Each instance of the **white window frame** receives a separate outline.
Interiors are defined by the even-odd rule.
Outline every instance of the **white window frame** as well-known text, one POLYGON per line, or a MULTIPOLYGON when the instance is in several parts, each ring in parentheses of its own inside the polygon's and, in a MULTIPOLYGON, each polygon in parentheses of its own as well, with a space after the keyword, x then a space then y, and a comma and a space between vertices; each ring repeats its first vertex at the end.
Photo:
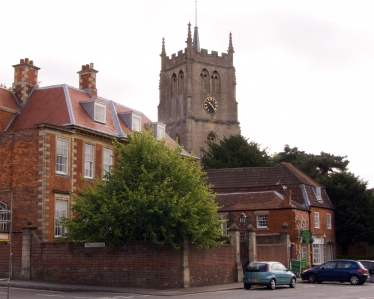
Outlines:
POLYGON ((64 138, 58 137, 57 136, 56 147, 56 173, 61 174, 68 174, 68 162, 69 154, 68 156, 69 148, 69 140, 64 138))
POLYGON ((84 147, 84 177, 87 178, 93 179, 94 177, 94 145, 89 144, 85 144, 84 147))
POLYGON ((95 103, 94 106, 94 120, 101 123, 106 123, 106 106, 98 103, 95 103))
POLYGON ((1 213, 0 214, 0 232, 4 232, 8 231, 9 215, 10 214, 5 211, 8 211, 7 205, 4 202, 0 201, 0 211, 4 211, 1 213))
POLYGON ((268 214, 259 214, 256 216, 257 228, 268 228, 268 214))
POLYGON ((104 148, 103 151, 103 176, 108 172, 110 172, 113 165, 113 151, 112 149, 104 148))
POLYGON ((331 214, 329 213, 328 212, 326 216, 327 218, 326 217, 327 225, 327 229, 330 229, 331 231, 332 227, 331 214))
POLYGON ((133 114, 132 117, 132 131, 135 131, 140 132, 141 130, 142 125, 141 122, 141 117, 138 116, 133 114))
POLYGON ((307 259, 308 256, 307 251, 308 251, 307 248, 307 243, 301 243, 300 248, 300 258, 307 259))
POLYGON ((221 234, 223 235, 227 235, 227 219, 226 215, 219 215, 219 220, 218 220, 221 226, 221 234))
POLYGON ((165 139, 165 127, 161 126, 157 126, 157 140, 160 140, 165 139))
POLYGON ((57 197, 55 200, 55 220, 54 233, 55 237, 60 237, 66 233, 67 229, 61 225, 60 220, 63 217, 67 218, 68 206, 68 200, 64 199, 61 199, 61 197, 57 197))
POLYGON ((318 229, 320 228, 320 223, 319 212, 314 212, 314 227, 318 229))
POLYGON ((321 187, 315 187, 315 194, 318 202, 323 202, 321 192, 321 187))
POLYGON ((323 263, 324 261, 324 257, 323 244, 312 244, 313 254, 313 265, 319 265, 323 263))
POLYGON ((301 221, 301 231, 307 230, 306 229, 306 222, 303 218, 301 221))

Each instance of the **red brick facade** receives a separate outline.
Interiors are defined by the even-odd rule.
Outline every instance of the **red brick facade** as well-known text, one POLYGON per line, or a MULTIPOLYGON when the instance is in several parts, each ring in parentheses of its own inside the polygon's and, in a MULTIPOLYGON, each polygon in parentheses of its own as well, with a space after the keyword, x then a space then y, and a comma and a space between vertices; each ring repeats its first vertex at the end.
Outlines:
MULTIPOLYGON (((38 233, 45 242, 55 241, 54 229, 55 219, 55 195, 61 194, 70 198, 69 193, 83 187, 83 164, 84 156, 83 147, 86 142, 95 147, 94 177, 102 178, 102 147, 112 148, 111 139, 102 137, 95 139, 92 134, 86 135, 82 132, 74 131, 74 133, 49 126, 40 126, 35 128, 0 133, 0 165, 8 165, 8 167, 3 167, 0 176, 0 190, 12 190, 14 199, 13 204, 13 228, 16 232, 26 225, 27 221, 31 221, 33 225, 38 227, 38 233), (56 174, 56 142, 58 137, 67 139, 69 144, 68 159, 68 173, 64 175, 56 174)), ((11 203, 4 201, 8 206, 11 203)))

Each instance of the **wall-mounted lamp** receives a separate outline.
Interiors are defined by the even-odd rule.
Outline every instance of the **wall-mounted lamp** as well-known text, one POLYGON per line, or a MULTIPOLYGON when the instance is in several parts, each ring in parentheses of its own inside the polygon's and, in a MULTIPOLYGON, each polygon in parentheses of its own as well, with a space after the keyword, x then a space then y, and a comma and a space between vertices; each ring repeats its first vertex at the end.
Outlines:
POLYGON ((245 223, 246 219, 246 215, 242 212, 239 217, 240 223, 245 223))

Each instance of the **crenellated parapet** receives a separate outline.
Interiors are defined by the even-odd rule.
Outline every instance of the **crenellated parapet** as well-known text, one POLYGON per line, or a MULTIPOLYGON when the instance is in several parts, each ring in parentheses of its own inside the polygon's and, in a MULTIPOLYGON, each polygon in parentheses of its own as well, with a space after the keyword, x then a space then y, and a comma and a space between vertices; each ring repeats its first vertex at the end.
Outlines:
MULTIPOLYGON (((207 49, 201 49, 201 52, 197 52, 195 49, 192 53, 191 59, 197 62, 201 62, 215 65, 225 67, 232 67, 233 63, 232 54, 225 53, 221 53, 221 55, 218 55, 218 51, 213 51, 212 50, 210 54, 207 49)), ((162 56, 162 70, 166 70, 171 69, 177 66, 184 64, 187 58, 189 58, 187 52, 187 47, 184 51, 180 50, 177 54, 172 54, 171 57, 167 56, 162 56)))

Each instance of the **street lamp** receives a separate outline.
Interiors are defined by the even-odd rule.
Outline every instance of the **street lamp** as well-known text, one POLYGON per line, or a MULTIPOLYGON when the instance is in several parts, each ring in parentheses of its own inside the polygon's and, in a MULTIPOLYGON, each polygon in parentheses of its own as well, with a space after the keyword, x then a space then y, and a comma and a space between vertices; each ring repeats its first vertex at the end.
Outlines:
POLYGON ((245 216, 244 212, 242 212, 239 217, 240 223, 245 223, 246 221, 246 214, 245 216))

